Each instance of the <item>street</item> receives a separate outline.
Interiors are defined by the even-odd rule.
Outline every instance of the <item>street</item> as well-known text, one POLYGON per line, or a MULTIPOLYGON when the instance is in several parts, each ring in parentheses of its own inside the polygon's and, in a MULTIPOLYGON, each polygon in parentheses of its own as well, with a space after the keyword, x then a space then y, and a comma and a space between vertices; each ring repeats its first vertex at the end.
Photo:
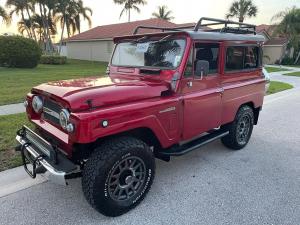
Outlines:
POLYGON ((68 187, 58 186, 47 181, 0 198, 0 224, 6 225, 25 224, 60 224, 69 225, 82 224, 86 225, 93 224, 199 224, 207 225, 226 224, 244 225, 248 224, 283 225, 300 225, 300 91, 298 87, 289 91, 276 94, 267 97, 258 124, 254 129, 252 137, 247 147, 240 151, 232 151, 225 148, 219 140, 187 155, 177 158, 173 157, 169 163, 157 160, 156 176, 152 188, 143 202, 135 209, 120 217, 114 218, 107 218, 97 212, 88 205, 82 193, 80 179, 72 180, 68 187))

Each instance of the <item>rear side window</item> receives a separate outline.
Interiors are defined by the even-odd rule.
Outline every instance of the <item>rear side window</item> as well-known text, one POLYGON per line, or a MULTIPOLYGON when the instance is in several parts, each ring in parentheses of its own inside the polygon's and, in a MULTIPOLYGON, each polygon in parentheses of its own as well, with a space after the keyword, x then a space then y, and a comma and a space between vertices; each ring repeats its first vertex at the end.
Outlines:
POLYGON ((228 71, 245 70, 258 68, 260 66, 260 62, 259 58, 260 54, 258 53, 260 52, 259 47, 255 46, 232 46, 227 48, 226 55, 226 66, 225 70, 228 71))

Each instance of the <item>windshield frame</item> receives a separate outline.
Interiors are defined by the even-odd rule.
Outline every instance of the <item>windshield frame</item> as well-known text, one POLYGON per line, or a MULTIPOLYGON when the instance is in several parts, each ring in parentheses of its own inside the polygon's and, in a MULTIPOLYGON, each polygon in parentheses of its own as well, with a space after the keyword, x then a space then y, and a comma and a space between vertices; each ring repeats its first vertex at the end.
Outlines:
MULTIPOLYGON (((183 36, 173 36, 175 37, 171 37, 165 41, 176 40, 183 40, 184 42, 184 48, 180 62, 179 62, 177 67, 172 67, 154 66, 146 66, 128 65, 117 65, 113 64, 113 58, 114 56, 118 45, 124 43, 130 43, 135 41, 135 39, 132 39, 132 41, 125 39, 125 41, 120 40, 120 42, 116 43, 110 60, 110 66, 116 67, 129 68, 134 68, 143 69, 143 68, 147 69, 151 69, 170 70, 174 70, 178 69, 181 65, 184 58, 185 53, 187 49, 188 43, 187 37, 183 36)), ((150 38, 143 42, 139 42, 139 43, 143 43, 153 41, 158 41, 165 37, 158 36, 154 36, 152 37, 148 37, 150 38)))

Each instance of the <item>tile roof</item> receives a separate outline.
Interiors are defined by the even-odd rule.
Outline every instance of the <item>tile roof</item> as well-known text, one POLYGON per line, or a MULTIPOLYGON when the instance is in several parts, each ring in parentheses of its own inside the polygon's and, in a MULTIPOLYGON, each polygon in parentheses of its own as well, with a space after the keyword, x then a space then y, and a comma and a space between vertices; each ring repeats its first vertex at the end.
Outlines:
POLYGON ((288 39, 284 37, 274 37, 276 38, 272 38, 265 43, 266 47, 268 45, 283 45, 287 43, 288 43, 288 39))
MULTIPOLYGON (((162 19, 154 18, 149 19, 137 21, 122 23, 106 25, 96 27, 89 30, 73 36, 65 40, 68 41, 83 41, 92 40, 111 39, 114 37, 119 36, 130 35, 134 30, 137 26, 149 26, 164 27, 173 28, 180 27, 195 26, 197 23, 188 23, 176 24, 162 19)), ((256 27, 257 33, 265 32, 270 35, 272 34, 272 30, 274 30, 274 26, 270 25, 262 24, 256 27)), ((276 37, 278 38, 272 38, 265 43, 267 45, 282 45, 288 42, 286 38, 282 38, 276 37)), ((151 30, 141 29, 139 33, 144 33, 155 32, 157 31, 151 30)), ((212 28, 207 27, 203 30, 209 30, 212 28)))
MULTIPOLYGON (((175 24, 162 19, 152 18, 152 19, 136 21, 132 22, 123 23, 115 24, 100 26, 94 28, 71 37, 66 41, 73 41, 92 40, 107 39, 111 39, 116 36, 130 35, 137 26, 150 26, 165 27, 174 28, 179 26, 175 24)), ((141 30, 140 34, 141 33, 148 33, 152 31, 147 30, 141 30)))

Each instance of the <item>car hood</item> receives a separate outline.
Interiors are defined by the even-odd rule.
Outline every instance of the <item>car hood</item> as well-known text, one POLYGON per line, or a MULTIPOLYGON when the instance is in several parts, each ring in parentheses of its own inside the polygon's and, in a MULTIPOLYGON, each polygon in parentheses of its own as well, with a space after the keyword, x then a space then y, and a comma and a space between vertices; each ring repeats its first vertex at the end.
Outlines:
POLYGON ((161 96, 162 92, 167 91, 169 88, 167 82, 159 80, 146 80, 137 77, 133 79, 105 77, 90 77, 86 78, 58 81, 46 83, 33 88, 33 93, 38 93, 45 96, 50 96, 54 98, 59 98, 65 101, 69 106, 72 111, 78 111, 85 110, 92 107, 99 107, 119 104, 136 101, 161 96))

